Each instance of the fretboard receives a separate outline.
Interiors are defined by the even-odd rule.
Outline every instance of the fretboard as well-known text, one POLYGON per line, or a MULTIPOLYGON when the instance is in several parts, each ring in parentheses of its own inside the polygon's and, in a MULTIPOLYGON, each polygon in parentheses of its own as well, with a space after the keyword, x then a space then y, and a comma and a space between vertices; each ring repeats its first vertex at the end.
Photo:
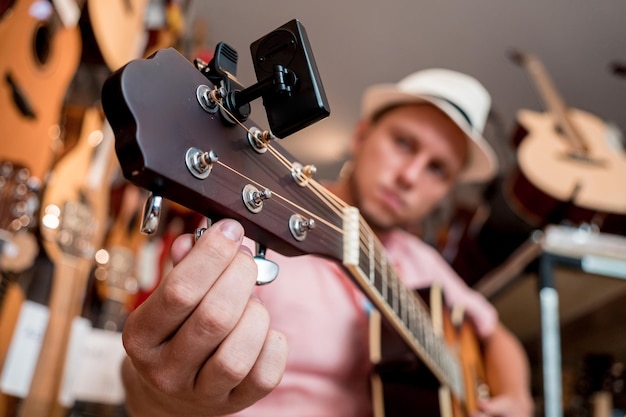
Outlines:
POLYGON ((413 351, 429 368, 441 383, 449 387, 457 398, 462 399, 465 391, 461 369, 457 356, 449 349, 442 337, 433 327, 428 309, 423 301, 414 291, 403 284, 390 262, 385 249, 361 218, 357 209, 349 207, 344 210, 344 251, 343 264, 351 274, 353 279, 381 313, 385 317, 413 351))

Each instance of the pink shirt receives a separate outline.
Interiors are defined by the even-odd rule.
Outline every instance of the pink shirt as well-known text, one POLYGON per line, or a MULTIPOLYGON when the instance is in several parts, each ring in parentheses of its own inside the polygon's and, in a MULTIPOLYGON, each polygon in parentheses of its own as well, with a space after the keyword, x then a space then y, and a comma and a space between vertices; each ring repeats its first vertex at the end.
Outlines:
MULTIPOLYGON (((367 312, 369 303, 336 263, 313 256, 289 258, 271 252, 268 257, 280 265, 279 277, 267 286, 257 288, 258 294, 271 314, 272 326, 286 335, 290 350, 286 372, 280 384, 274 391, 251 407, 235 415, 238 416, 271 417, 315 416, 362 417, 371 416, 369 381, 371 366, 369 361, 367 312)), ((433 248, 406 232, 398 231, 391 234, 384 242, 393 265, 406 284, 411 287, 422 288, 437 282, 442 283, 447 300, 464 305, 483 336, 493 331, 497 322, 496 310, 481 296, 470 290, 433 248)))

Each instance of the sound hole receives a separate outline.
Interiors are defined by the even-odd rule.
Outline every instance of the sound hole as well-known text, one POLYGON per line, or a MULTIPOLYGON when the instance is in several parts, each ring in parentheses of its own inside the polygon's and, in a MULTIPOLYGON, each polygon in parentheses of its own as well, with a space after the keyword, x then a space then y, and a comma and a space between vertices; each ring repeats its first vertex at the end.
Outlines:
POLYGON ((33 50, 35 55, 35 58, 40 65, 45 65, 48 59, 50 54, 51 44, 51 30, 49 26, 45 24, 41 24, 37 29, 35 33, 34 42, 34 46, 33 50))

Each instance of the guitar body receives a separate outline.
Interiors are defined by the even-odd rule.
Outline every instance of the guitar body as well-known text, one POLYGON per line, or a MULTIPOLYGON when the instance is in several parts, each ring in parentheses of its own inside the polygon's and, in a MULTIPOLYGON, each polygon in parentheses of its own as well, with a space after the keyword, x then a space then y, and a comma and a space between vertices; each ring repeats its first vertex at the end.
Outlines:
POLYGON ((623 191, 626 185, 626 156, 618 134, 612 131, 604 121, 584 111, 569 108, 561 97, 540 60, 531 54, 515 52, 511 55, 512 60, 527 69, 544 101, 548 111, 542 114, 522 109, 518 114, 518 121, 521 127, 513 139, 518 147, 518 160, 517 169, 510 188, 513 204, 522 218, 526 218, 532 225, 542 227, 549 223, 592 223, 604 231, 626 233, 626 195, 623 191))
POLYGON ((609 136, 605 123, 592 114, 578 110, 570 110, 568 117, 586 139, 588 150, 586 159, 578 159, 571 155, 567 142, 557 132, 558 121, 550 114, 523 110, 518 113, 522 139, 518 139, 518 167, 510 187, 511 196, 515 208, 522 217, 528 219, 531 224, 539 225, 544 218, 553 223, 568 220, 575 223, 599 223, 601 229, 614 229, 623 226, 626 213, 626 194, 623 190, 626 186, 626 153, 609 144, 609 136))
POLYGON ((39 16, 32 12, 35 1, 31 0, 2 1, 0 11, 0 70, 0 136, 0 179, 2 183, 0 190, 0 239, 2 246, 0 253, 0 352, 0 366, 2 366, 10 345, 25 292, 18 284, 19 275, 31 266, 38 251, 38 245, 35 236, 29 231, 35 223, 34 217, 39 205, 39 193, 60 147, 60 131, 59 124, 65 92, 78 65, 80 48, 80 33, 74 28, 61 28, 54 21, 54 16, 47 17, 39 16))
POLYGON ((478 410, 478 398, 487 394, 487 384, 479 341, 472 323, 463 319, 462 314, 454 317, 451 311, 443 305, 443 300, 440 288, 434 286, 429 293, 420 290, 421 299, 430 301, 431 314, 435 328, 442 332, 448 346, 457 356, 462 369, 466 392, 463 402, 451 394, 409 348, 385 320, 381 320, 380 313, 373 312, 370 323, 370 346, 374 368, 374 374, 372 380, 374 417, 395 417, 413 415, 422 417, 466 417, 478 410))
POLYGON ((104 120, 98 108, 89 108, 82 117, 82 129, 77 143, 55 166, 43 195, 40 222, 43 247, 54 265, 52 289, 49 301, 49 321, 33 376, 29 392, 23 404, 20 416, 51 416, 63 411, 57 401, 64 370, 66 350, 74 318, 80 315, 84 301, 88 279, 92 269, 94 252, 101 246, 105 231, 108 202, 108 186, 112 169, 111 161, 113 156, 111 140, 105 142, 102 131, 104 120))
POLYGON ((64 96, 79 63, 81 43, 80 34, 77 28, 62 28, 59 22, 53 22, 54 18, 38 19, 31 10, 36 0, 18 0, 0 22, 0 39, 6 40, 0 44, 0 96, 0 134, 4 139, 2 143, 2 152, 4 159, 27 166, 35 178, 43 179, 51 167, 60 144, 59 137, 60 133, 59 124, 64 96))
POLYGON ((147 34, 145 29, 144 20, 149 0, 126 0, 122 1, 100 0, 87 0, 85 12, 81 20, 81 26, 85 41, 85 54, 89 61, 103 62, 112 72, 132 60, 143 56, 147 41, 147 34))

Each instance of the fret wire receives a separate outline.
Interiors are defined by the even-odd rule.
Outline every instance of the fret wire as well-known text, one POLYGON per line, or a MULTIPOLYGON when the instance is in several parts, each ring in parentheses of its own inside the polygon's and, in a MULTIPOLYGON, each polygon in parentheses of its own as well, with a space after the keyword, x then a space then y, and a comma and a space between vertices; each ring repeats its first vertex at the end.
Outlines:
POLYGON ((374 284, 376 268, 375 269, 376 257, 375 259, 376 253, 374 243, 373 235, 370 234, 369 237, 368 247, 369 255, 369 274, 370 284, 374 284))
MULTIPOLYGON (((441 345, 440 340, 434 337, 431 323, 425 319, 430 316, 421 299, 408 292, 408 288, 403 285, 392 269, 389 276, 388 263, 384 250, 377 251, 377 243, 375 236, 365 221, 360 217, 360 225, 368 232, 364 239, 361 229, 359 246, 363 250, 367 249, 369 265, 369 281, 387 303, 390 289, 391 289, 393 311, 407 330, 430 355, 436 366, 446 375, 455 374, 453 379, 458 379, 458 367, 456 372, 451 371, 450 366, 451 361, 444 361, 444 356, 448 356, 447 347, 441 345), (380 264, 381 268, 381 292, 375 285, 375 274, 380 264)), ((341 208, 348 206, 313 179, 305 186, 310 190, 324 203, 339 216, 341 216, 341 208)), ((286 206, 296 207, 342 235, 344 230, 287 199, 279 194, 274 193, 279 199, 284 201, 286 206)), ((266 142, 264 145, 276 159, 291 172, 293 168, 293 164, 266 142)), ((262 185, 230 167, 217 161, 223 166, 260 187, 262 185)), ((239 121, 236 122, 249 133, 249 129, 239 121)), ((227 112, 220 102, 218 102, 219 106, 227 112)))
POLYGON ((408 299, 407 288, 403 286, 400 287, 400 307, 401 319, 405 324, 406 326, 407 318, 407 305, 408 299))
POLYGON ((387 259, 386 255, 383 255, 382 264, 382 292, 383 290, 382 297, 386 300, 387 298, 388 275, 387 264, 387 259))
POLYGON ((393 279, 392 282, 393 287, 392 288, 392 296, 393 308, 394 312, 399 315, 398 307, 399 299, 398 301, 398 296, 399 280, 397 279, 393 279))

